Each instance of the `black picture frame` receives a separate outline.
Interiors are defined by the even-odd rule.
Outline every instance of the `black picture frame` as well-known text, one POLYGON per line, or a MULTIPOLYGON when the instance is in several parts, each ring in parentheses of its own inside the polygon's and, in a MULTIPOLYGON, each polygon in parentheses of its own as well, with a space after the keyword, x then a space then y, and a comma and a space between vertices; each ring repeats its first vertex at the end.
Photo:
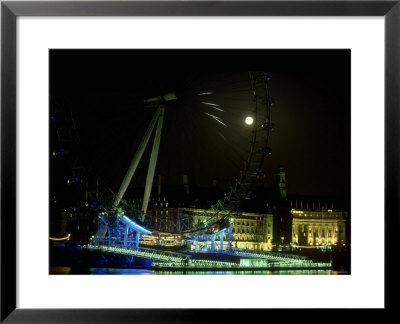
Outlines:
MULTIPOLYGON (((400 78, 400 0, 388 1, 322 1, 285 1, 261 0, 255 1, 127 1, 120 2, 98 1, 1 1, 1 12, 1 296, 1 322, 10 323, 120 323, 169 322, 180 323, 203 322, 237 322, 243 314, 254 319, 265 317, 268 310, 268 317, 280 310, 254 309, 215 309, 211 310, 197 309, 22 309, 16 309, 16 161, 16 42, 17 38, 16 19, 20 16, 384 16, 385 22, 385 191, 385 310, 376 310, 380 319, 382 315, 387 316, 397 305, 394 293, 399 281, 394 268, 393 259, 398 253, 394 244, 399 236, 399 178, 400 78)), ((323 317, 337 321, 337 314, 327 308, 323 317)), ((289 315, 295 318, 302 312, 298 310, 289 315)))

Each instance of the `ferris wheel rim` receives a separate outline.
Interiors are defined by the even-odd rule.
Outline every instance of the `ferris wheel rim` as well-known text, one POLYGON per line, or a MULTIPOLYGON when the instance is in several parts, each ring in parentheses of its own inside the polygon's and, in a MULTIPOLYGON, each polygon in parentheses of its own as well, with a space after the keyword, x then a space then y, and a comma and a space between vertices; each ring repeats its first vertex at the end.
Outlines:
POLYGON ((262 81, 264 86, 265 93, 263 99, 266 122, 270 124, 271 108, 273 102, 269 96, 269 74, 264 72, 249 72, 250 81, 253 94, 253 100, 255 103, 254 112, 254 121, 251 136, 249 153, 245 162, 244 170, 241 170, 239 177, 235 179, 235 184, 232 184, 223 198, 219 200, 206 211, 197 215, 200 217, 202 216, 209 217, 205 224, 194 226, 185 230, 167 232, 159 230, 154 230, 153 233, 163 233, 187 235, 204 232, 213 225, 222 220, 226 221, 233 217, 239 212, 238 208, 241 201, 250 187, 254 185, 257 175, 252 180, 249 173, 250 169, 253 165, 256 145, 259 141, 257 141, 257 134, 260 132, 267 132, 264 138, 263 147, 267 149, 260 152, 256 152, 260 154, 260 159, 256 163, 256 171, 261 170, 265 157, 270 153, 268 145, 270 137, 271 128, 269 126, 264 129, 260 128, 259 120, 265 116, 259 116, 259 108, 262 112, 263 107, 259 107, 259 91, 257 91, 257 81, 262 81), (214 215, 210 216, 210 211, 214 211, 214 215), (247 183, 244 188, 243 183, 247 183), (222 217, 220 215, 225 212, 222 217))

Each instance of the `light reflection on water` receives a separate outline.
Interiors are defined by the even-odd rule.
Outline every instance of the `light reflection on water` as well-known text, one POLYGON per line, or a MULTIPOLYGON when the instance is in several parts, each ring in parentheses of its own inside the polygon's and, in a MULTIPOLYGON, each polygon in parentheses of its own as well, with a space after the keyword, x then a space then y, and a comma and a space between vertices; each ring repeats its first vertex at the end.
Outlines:
POLYGON ((144 269, 132 269, 110 268, 95 268, 77 269, 69 267, 50 267, 50 274, 82 274, 105 275, 333 275, 346 274, 342 272, 331 270, 292 270, 270 271, 156 271, 144 269))

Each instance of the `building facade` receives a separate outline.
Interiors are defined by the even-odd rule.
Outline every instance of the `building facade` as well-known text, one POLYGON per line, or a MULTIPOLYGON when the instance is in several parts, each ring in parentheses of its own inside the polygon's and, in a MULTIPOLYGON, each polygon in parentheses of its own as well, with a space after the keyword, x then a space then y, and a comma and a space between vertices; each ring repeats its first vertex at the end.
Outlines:
MULTIPOLYGON (((266 214, 246 212, 241 212, 232 219, 232 247, 256 250, 261 250, 268 251, 272 249, 273 235, 273 214, 266 214)), ((203 209, 184 209, 188 212, 193 212, 193 224, 195 225, 208 219, 210 216, 204 216, 205 212, 212 213, 211 211, 207 211, 203 209)))
MULTIPOLYGON (((232 239, 231 246, 239 248, 268 251, 274 248, 288 247, 292 245, 299 246, 316 247, 336 245, 344 245, 351 242, 348 234, 350 220, 345 204, 335 202, 335 208, 331 198, 288 195, 286 184, 286 171, 282 165, 276 175, 276 184, 274 188, 264 188, 257 193, 255 199, 243 201, 240 212, 231 218, 232 230, 232 239)), ((212 200, 215 189, 215 182, 214 187, 206 192, 191 190, 182 190, 182 187, 170 188, 167 193, 173 197, 171 204, 166 197, 152 197, 149 205, 146 223, 149 228, 167 233, 180 233, 208 220, 216 212, 207 209, 210 204, 207 199, 212 200), (190 192, 195 196, 189 197, 190 192)), ((142 202, 141 199, 134 199, 129 202, 136 208, 140 208, 142 202)), ((229 211, 220 211, 220 216, 226 216, 229 211)), ((178 241, 183 238, 173 236, 174 240, 178 241)), ((184 176, 184 184, 187 185, 187 180, 184 176)), ((229 245, 223 245, 225 249, 229 245)))
POLYGON ((292 223, 292 243, 299 246, 313 246, 344 245, 346 244, 345 239, 346 221, 348 217, 348 213, 343 211, 325 210, 316 210, 296 209, 292 208, 291 213, 293 218, 292 223))

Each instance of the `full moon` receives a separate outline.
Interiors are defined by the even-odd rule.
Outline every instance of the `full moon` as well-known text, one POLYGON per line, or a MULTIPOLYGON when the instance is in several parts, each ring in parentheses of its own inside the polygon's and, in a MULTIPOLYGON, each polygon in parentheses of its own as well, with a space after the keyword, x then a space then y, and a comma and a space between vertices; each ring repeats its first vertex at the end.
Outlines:
POLYGON ((246 116, 245 123, 248 125, 252 125, 253 123, 253 118, 249 116, 247 118, 246 116))

